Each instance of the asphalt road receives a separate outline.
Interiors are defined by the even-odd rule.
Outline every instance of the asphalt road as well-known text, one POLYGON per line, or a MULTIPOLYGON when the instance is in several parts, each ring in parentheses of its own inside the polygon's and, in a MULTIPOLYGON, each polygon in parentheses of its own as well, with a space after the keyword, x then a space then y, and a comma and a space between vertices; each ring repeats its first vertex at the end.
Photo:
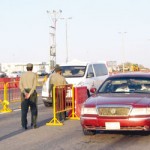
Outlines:
MULTIPOLYGON (((10 113, 0 114, 0 150, 135 150, 133 149, 139 150, 143 149, 144 150, 149 150, 150 146, 150 135, 144 134, 140 132, 99 132, 93 136, 87 136, 83 135, 81 126, 79 120, 66 120, 63 126, 47 126, 46 123, 50 121, 53 116, 51 107, 47 108, 42 104, 44 103, 39 103, 38 108, 39 112, 38 119, 38 124, 39 128, 35 129, 31 129, 29 125, 29 130, 22 130, 20 122, 21 114, 20 109, 15 109, 10 113)), ((28 123, 30 126, 30 111, 28 114, 28 123)))

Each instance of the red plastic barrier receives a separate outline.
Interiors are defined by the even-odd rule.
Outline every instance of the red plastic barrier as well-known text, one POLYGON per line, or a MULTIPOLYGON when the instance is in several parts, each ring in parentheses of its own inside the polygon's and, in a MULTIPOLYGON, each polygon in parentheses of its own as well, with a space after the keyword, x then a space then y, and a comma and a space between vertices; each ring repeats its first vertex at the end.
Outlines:
POLYGON ((75 114, 79 117, 80 117, 81 111, 81 107, 84 101, 88 98, 87 93, 87 87, 85 86, 81 86, 83 87, 75 87, 75 114))
POLYGON ((0 103, 4 98, 4 89, 3 91, 4 86, 4 82, 0 82, 0 103))
POLYGON ((12 81, 11 80, 11 78, 0 78, 0 82, 4 82, 4 83, 12 81))
MULTIPOLYGON (((10 83, 12 84, 9 84, 8 88, 18 88, 19 84, 20 77, 19 79, 19 77, 15 78, 0 78, 0 83, 5 83, 3 84, 10 83), (13 84, 13 82, 14 82, 14 83, 13 84)), ((5 87, 0 86, 0 89, 3 89, 5 87)))
POLYGON ((3 83, 15 81, 19 81, 21 79, 18 77, 16 78, 0 78, 0 82, 5 82, 3 83))

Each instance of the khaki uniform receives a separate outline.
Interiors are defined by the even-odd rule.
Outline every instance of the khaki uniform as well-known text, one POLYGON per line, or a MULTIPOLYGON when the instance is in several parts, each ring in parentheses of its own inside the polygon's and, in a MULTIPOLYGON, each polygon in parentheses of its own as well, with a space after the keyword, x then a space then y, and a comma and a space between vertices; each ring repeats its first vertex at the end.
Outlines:
POLYGON ((25 93, 25 89, 30 89, 30 92, 28 93, 32 94, 36 89, 36 85, 37 81, 36 74, 31 71, 28 71, 23 74, 22 75, 20 79, 20 81, 19 86, 22 93, 25 93))
POLYGON ((21 109, 22 117, 21 115, 22 126, 23 128, 27 128, 27 115, 29 107, 30 107, 31 111, 31 124, 32 126, 36 126, 37 114, 38 113, 37 106, 37 94, 36 89, 37 79, 36 74, 31 71, 26 71, 28 72, 23 73, 20 79, 19 86, 19 87, 21 91, 21 109), (25 99, 25 94, 27 93, 31 94, 30 95, 29 99, 25 99))
POLYGON ((50 77, 50 84, 52 84, 56 86, 60 85, 64 85, 67 84, 66 79, 61 75, 57 73, 53 73, 50 77))
MULTIPOLYGON (((66 80, 63 76, 58 73, 53 73, 50 77, 50 81, 49 82, 50 86, 48 87, 52 88, 48 90, 51 91, 52 91, 53 84, 55 86, 63 85, 67 84, 66 80)), ((64 106, 60 106, 62 105, 62 99, 61 99, 63 94, 64 98, 65 98, 65 94, 62 92, 64 92, 61 88, 56 91, 59 93, 56 93, 57 97, 56 106, 56 110, 58 110, 64 106)), ((65 112, 61 112, 63 113, 57 113, 57 117, 60 121, 64 119, 65 119, 65 112)))

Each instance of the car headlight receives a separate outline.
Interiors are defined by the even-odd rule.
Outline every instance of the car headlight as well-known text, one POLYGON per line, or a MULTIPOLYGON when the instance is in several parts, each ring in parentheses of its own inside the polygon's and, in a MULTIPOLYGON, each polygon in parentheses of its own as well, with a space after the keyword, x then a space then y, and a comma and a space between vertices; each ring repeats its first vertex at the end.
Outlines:
POLYGON ((97 114, 96 108, 88 108, 82 107, 81 110, 81 115, 88 114, 97 114))
POLYGON ((150 108, 133 108, 131 111, 130 115, 132 116, 139 115, 150 115, 150 108))

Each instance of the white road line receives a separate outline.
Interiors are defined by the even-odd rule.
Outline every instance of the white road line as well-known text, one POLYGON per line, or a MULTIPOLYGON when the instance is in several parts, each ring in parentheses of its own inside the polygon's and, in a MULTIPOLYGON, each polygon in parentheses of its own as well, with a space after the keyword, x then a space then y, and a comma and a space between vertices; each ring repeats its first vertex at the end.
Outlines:
MULTIPOLYGON (((14 112, 21 111, 21 108, 15 108, 17 109, 13 109, 12 112, 1 112, 0 115, 2 114, 11 113, 14 111, 14 112)), ((44 103, 40 103, 39 105, 38 103, 38 106, 42 106, 43 104, 44 103)))

